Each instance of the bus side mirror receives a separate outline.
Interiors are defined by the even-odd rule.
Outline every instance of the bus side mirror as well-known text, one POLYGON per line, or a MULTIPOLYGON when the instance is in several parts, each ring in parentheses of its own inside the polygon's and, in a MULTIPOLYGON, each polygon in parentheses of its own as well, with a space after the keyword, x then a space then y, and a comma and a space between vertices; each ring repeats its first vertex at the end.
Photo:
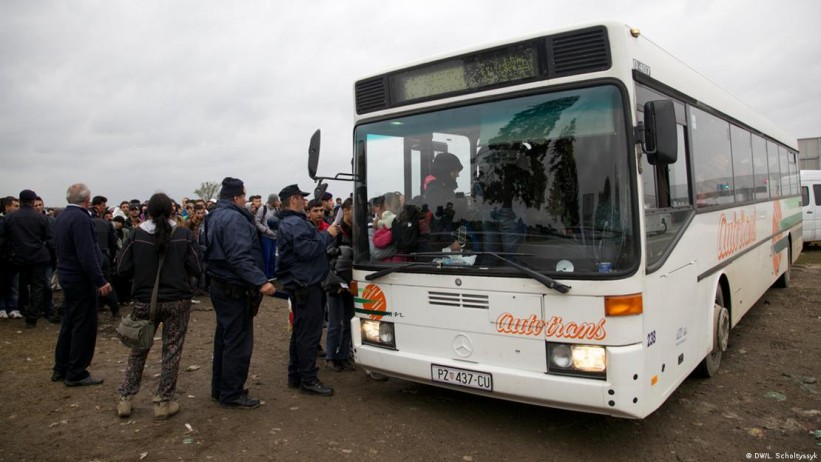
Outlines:
POLYGON ((321 134, 318 128, 312 136, 310 140, 308 155, 308 172, 311 179, 315 180, 317 171, 319 157, 320 145, 321 134))
POLYGON ((644 135, 643 150, 648 156, 648 162, 652 165, 663 165, 676 163, 677 157, 677 132, 675 111, 673 102, 669 100, 658 100, 645 103, 644 108, 644 135))

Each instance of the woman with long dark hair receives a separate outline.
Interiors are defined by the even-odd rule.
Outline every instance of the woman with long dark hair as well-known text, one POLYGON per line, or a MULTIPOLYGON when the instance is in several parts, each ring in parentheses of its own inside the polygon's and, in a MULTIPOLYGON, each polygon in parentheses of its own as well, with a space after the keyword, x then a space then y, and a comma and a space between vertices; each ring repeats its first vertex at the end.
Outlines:
MULTIPOLYGON (((174 415, 179 411, 179 404, 174 400, 180 360, 189 318, 193 288, 190 284, 201 272, 192 232, 188 229, 177 225, 172 216, 173 207, 172 200, 164 193, 156 193, 149 199, 147 211, 150 219, 142 223, 131 232, 117 261, 117 273, 126 276, 133 276, 133 289, 134 305, 132 315, 134 319, 149 319, 151 300, 158 269, 160 271, 154 320, 155 327, 162 323, 162 369, 157 393, 154 399, 154 414, 156 419, 164 419, 174 415), (163 264, 159 269, 160 256, 164 256, 163 264)), ((117 410, 120 417, 129 417, 132 410, 132 399, 139 391, 143 371, 149 351, 133 349, 129 356, 123 383, 119 389, 120 399, 117 410)))

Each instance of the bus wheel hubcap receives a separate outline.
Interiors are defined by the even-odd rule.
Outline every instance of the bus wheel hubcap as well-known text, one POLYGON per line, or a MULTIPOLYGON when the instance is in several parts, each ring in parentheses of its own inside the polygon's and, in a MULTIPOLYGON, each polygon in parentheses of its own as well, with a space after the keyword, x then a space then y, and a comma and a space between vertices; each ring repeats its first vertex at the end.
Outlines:
POLYGON ((717 305, 716 307, 719 311, 716 329, 717 341, 717 345, 721 351, 726 351, 728 345, 730 328, 729 315, 727 309, 717 305))

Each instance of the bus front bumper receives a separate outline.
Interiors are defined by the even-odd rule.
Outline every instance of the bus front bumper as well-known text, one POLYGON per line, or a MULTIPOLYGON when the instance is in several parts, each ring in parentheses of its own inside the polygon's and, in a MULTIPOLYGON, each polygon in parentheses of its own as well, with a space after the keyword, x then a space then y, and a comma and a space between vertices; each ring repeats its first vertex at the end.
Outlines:
POLYGON ((625 378, 620 381, 612 380, 614 370, 641 364, 641 344, 607 348, 608 362, 608 379, 604 380, 549 374, 543 371, 530 371, 455 359, 384 348, 362 343, 358 330, 358 319, 354 318, 352 330, 356 362, 367 371, 376 372, 392 377, 489 397, 548 407, 629 418, 643 418, 659 406, 648 406, 648 400, 639 398, 640 384, 638 374, 626 371, 618 376, 625 378), (490 387, 482 389, 454 382, 447 383, 435 379, 443 370, 460 371, 490 379, 490 387))

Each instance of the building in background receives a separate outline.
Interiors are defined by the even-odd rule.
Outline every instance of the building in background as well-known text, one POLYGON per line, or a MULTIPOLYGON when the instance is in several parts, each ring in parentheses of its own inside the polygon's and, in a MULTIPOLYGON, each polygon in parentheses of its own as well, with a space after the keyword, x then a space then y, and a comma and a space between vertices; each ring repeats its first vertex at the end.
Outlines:
POLYGON ((821 137, 798 139, 800 166, 800 170, 821 170, 821 137))

